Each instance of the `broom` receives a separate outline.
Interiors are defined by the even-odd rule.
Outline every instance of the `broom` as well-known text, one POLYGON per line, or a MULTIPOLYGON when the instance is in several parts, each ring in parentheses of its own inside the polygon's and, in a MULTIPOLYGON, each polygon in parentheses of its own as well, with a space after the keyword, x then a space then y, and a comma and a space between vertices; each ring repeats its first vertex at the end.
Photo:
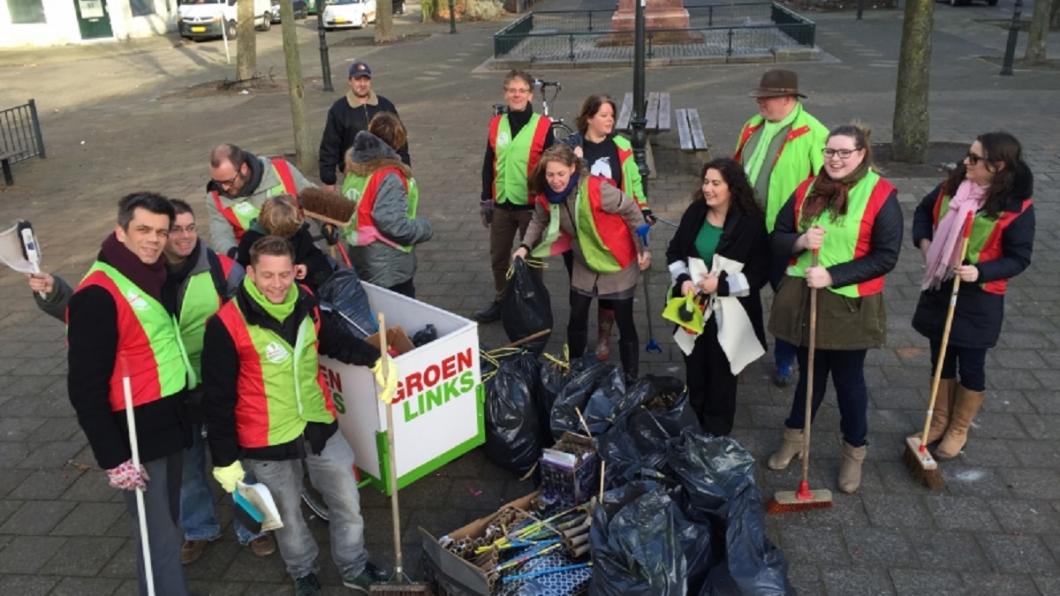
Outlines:
MULTIPOLYGON (((400 523, 394 430, 394 422, 391 403, 385 404, 387 428, 388 462, 388 483, 391 494, 392 522, 395 553, 395 568, 393 576, 389 582, 371 584, 369 594, 412 595, 432 593, 428 585, 423 583, 413 583, 403 571, 403 564, 400 523)), ((378 315, 382 376, 387 377, 387 339, 384 315, 381 311, 378 315)))
MULTIPOLYGON (((936 461, 928 451, 926 443, 936 401, 953 321, 960 283, 960 276, 954 274, 951 293, 932 382, 930 398, 922 432, 919 436, 915 435, 906 438, 906 446, 902 459, 916 480, 931 490, 940 490, 944 484, 944 479, 936 461)), ((974 213, 970 211, 967 216, 962 234, 959 263, 963 263, 967 252, 974 213)))
MULTIPOLYGON (((351 225, 356 214, 357 204, 336 193, 313 187, 302 189, 298 196, 298 200, 305 216, 336 227, 340 230, 344 229, 351 225)), ((352 263, 344 245, 342 238, 334 245, 340 253, 347 268, 352 268, 352 263)))
MULTIPOLYGON (((808 356, 807 361, 804 424, 802 459, 802 479, 796 491, 777 491, 772 499, 767 505, 767 512, 773 514, 801 511, 811 509, 832 507, 832 492, 826 489, 811 490, 809 486, 809 469, 812 419, 812 403, 814 396, 814 367, 816 340, 817 314, 817 288, 810 288, 810 318, 808 356)), ((818 249, 813 249, 812 254, 812 266, 818 266, 818 249)))

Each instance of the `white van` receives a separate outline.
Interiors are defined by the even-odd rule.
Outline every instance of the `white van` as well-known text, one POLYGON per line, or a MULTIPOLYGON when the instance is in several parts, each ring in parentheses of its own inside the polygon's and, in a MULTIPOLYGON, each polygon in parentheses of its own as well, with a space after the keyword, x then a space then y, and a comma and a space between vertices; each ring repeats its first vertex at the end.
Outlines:
MULTIPOLYGON (((237 0, 179 0, 178 13, 178 31, 183 38, 195 38, 220 37, 225 33, 230 39, 236 36, 237 11, 237 0), (222 26, 227 27, 227 31, 223 33, 222 26)), ((272 25, 271 0, 254 0, 254 24, 259 31, 268 31, 272 25)))

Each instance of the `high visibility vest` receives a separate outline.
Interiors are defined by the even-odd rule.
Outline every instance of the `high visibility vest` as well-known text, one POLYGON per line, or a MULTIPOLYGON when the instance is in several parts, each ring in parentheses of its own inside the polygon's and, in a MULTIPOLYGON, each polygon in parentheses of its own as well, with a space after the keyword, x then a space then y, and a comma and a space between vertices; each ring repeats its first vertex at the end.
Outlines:
MULTIPOLYGON (((851 261, 870 253, 872 230, 878 213, 896 187, 870 169, 866 175, 847 192, 847 213, 834 221, 830 210, 825 210, 807 225, 802 222, 801 212, 805 199, 810 193, 815 178, 807 180, 795 190, 795 221, 798 232, 805 232, 809 227, 818 226, 825 230, 825 240, 819 252, 818 264, 824 268, 851 261)), ((881 292, 884 287, 884 277, 881 276, 855 284, 827 288, 834 293, 853 298, 867 296, 881 292)), ((805 277, 805 271, 812 263, 812 251, 805 251, 795 258, 787 269, 787 274, 794 277, 805 277)))
POLYGON ((125 408, 123 384, 123 375, 129 374, 133 406, 138 407, 173 395, 198 382, 183 344, 177 319, 166 310, 164 306, 111 265, 97 260, 79 285, 77 292, 92 286, 103 287, 111 296, 116 307, 118 340, 114 369, 110 379, 109 401, 112 411, 117 412, 125 408))
MULTIPOLYGON (((244 234, 259 214, 260 208, 252 203, 249 199, 240 200, 230 207, 224 205, 219 192, 211 191, 211 197, 216 208, 231 225, 237 243, 241 240, 244 234)), ((282 157, 270 158, 270 163, 282 183, 266 191, 269 197, 284 193, 297 197, 297 188, 288 164, 282 157)))
POLYGON ((318 351, 319 313, 316 309, 299 324, 295 345, 291 345, 277 332, 255 325, 248 325, 236 299, 232 299, 222 306, 217 314, 233 341, 240 363, 237 383, 236 428, 239 445, 244 448, 260 448, 288 443, 302 434, 307 422, 329 423, 335 422, 336 412, 332 397, 319 366, 318 351))
MULTIPOLYGON (((624 269, 637 259, 636 245, 624 219, 620 214, 603 212, 600 185, 611 183, 601 176, 588 176, 580 182, 575 200, 574 211, 574 226, 581 253, 591 271, 603 274, 615 273, 624 269)), ((560 229, 560 204, 549 204, 550 220, 542 241, 532 250, 532 256, 541 258, 555 254, 554 245, 561 243, 564 235, 560 229)), ((545 201, 543 196, 537 200, 545 201)))
POLYGON ((404 252, 411 252, 413 245, 401 245, 384 236, 375 226, 372 214, 379 187, 387 175, 393 173, 401 180, 407 195, 407 209, 406 214, 409 219, 415 219, 418 209, 419 195, 418 186, 414 178, 406 178, 399 167, 387 166, 376 170, 366 176, 351 174, 346 176, 342 188, 342 195, 358 205, 353 219, 345 232, 346 241, 355 246, 363 246, 379 241, 404 252))
POLYGON ((633 151, 630 141, 623 137, 617 135, 613 137, 613 141, 617 148, 622 178, 620 189, 629 196, 635 199, 642 210, 649 208, 647 198, 644 192, 639 167, 633 157, 633 151))
MULTIPOLYGON (((189 390, 198 387, 197 380, 201 379, 201 356, 204 340, 205 326, 208 319, 216 313, 224 299, 224 286, 218 286, 218 276, 221 281, 227 280, 235 262, 225 255, 217 255, 220 271, 215 272, 210 269, 198 272, 188 278, 181 300, 178 319, 182 340, 197 382, 189 383, 189 390)), ((204 245, 201 250, 208 250, 204 245)))
POLYGON ((513 138, 507 113, 494 116, 490 124, 488 143, 494 155, 493 166, 494 173, 491 191, 493 200, 500 203, 508 202, 514 205, 528 205, 528 181, 540 158, 548 132, 551 126, 551 120, 547 117, 534 113, 529 120, 513 138))
MULTIPOLYGON (((1017 218, 1033 205, 1033 200, 1028 198, 1023 200, 1019 212, 1003 211, 996 217, 990 217, 986 212, 980 211, 974 215, 966 259, 969 264, 976 264, 1002 257, 1002 238, 1005 231, 1017 218)), ((937 228, 941 219, 948 210, 951 197, 939 191, 932 214, 933 230, 937 228)), ((986 292, 1004 296, 1007 288, 1008 278, 977 284, 986 292)))

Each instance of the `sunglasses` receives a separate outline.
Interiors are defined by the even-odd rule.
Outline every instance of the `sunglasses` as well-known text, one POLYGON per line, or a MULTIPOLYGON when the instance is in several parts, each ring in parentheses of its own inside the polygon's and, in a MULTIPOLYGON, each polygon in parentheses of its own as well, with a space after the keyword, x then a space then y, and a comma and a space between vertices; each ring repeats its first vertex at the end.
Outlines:
POLYGON ((981 161, 985 161, 985 157, 980 156, 970 152, 966 156, 967 162, 968 160, 969 165, 973 166, 977 165, 981 161))

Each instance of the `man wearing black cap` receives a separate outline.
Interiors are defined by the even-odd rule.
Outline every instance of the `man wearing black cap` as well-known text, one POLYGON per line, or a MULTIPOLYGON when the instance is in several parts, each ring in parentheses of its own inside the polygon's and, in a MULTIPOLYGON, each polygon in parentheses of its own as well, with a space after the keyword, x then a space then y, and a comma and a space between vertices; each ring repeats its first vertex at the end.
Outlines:
MULTIPOLYGON (((383 111, 399 115, 393 103, 386 98, 378 95, 372 89, 372 69, 364 62, 359 60, 353 62, 349 68, 348 79, 349 90, 344 97, 336 101, 329 110, 319 150, 320 179, 326 189, 336 191, 337 171, 342 166, 345 152, 352 146, 354 138, 358 132, 367 130, 369 122, 376 113, 383 111)), ((407 143, 397 151, 405 165, 411 165, 407 143)))
MULTIPOLYGON (((742 127, 733 159, 743 164, 758 201, 766 214, 766 228, 771 233, 778 213, 800 183, 808 177, 817 174, 823 165, 823 152, 829 130, 805 110, 799 99, 807 97, 799 92, 797 74, 789 70, 773 69, 764 73, 757 88, 749 94, 757 101, 759 113, 751 117, 742 127)), ((775 362, 774 383, 785 387, 792 377, 795 359, 794 347, 778 339, 774 349, 775 362)), ((769 281, 775 290, 783 275, 787 257, 774 258, 769 281)))

